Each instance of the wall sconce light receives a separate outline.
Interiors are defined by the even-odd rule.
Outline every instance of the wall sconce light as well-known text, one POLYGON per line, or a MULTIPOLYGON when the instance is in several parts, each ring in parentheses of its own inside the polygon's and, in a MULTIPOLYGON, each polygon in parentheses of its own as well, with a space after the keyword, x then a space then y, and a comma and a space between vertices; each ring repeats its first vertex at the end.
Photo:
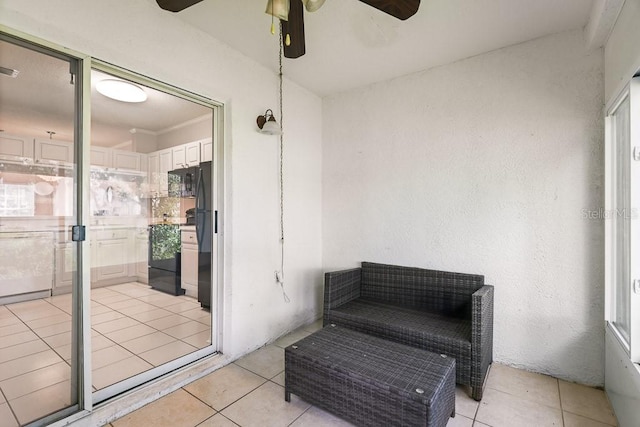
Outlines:
POLYGON ((282 131, 275 118, 271 109, 267 109, 264 115, 259 115, 256 121, 261 133, 271 135, 281 135, 282 131))

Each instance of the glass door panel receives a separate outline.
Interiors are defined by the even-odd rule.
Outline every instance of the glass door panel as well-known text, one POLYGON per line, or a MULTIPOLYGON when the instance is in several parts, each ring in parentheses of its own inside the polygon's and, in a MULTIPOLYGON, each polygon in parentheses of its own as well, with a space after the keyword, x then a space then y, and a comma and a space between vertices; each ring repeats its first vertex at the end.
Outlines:
POLYGON ((92 129, 90 198, 92 257, 91 276, 93 352, 93 384, 96 403, 213 351, 210 303, 211 277, 212 205, 211 158, 206 158, 206 142, 211 147, 213 124, 212 108, 122 77, 95 68, 92 72, 92 129), (114 79, 147 97, 145 101, 129 102, 111 98, 102 88, 106 81, 113 85, 114 79))
POLYGON ((75 296, 78 284, 76 277, 76 244, 71 241, 71 226, 78 224, 77 197, 77 169, 75 140, 77 76, 71 73, 77 69, 75 61, 0 35, 0 66, 4 67, 0 80, 0 193, 0 298, 0 425, 23 425, 34 422, 45 423, 77 410, 78 396, 78 334, 75 296))

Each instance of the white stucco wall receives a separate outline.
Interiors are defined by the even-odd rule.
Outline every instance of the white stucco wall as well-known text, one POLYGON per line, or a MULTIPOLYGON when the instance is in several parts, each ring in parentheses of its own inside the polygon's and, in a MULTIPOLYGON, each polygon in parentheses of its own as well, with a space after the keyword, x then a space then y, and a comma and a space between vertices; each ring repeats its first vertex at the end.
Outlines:
POLYGON ((626 0, 605 46, 605 102, 610 103, 628 83, 631 78, 640 70, 640 43, 637 42, 640 38, 640 0, 626 0))
POLYGON ((362 260, 481 274, 495 287, 494 360, 590 385, 603 385, 603 229, 601 221, 584 219, 583 209, 597 209, 603 205, 603 50, 585 52, 581 30, 546 37, 405 77, 323 99, 323 263, 326 271, 357 266, 362 260))
MULTIPOLYGON (((274 282, 274 271, 280 267, 279 219, 278 139, 256 133, 255 119, 268 108, 278 109, 277 75, 207 35, 184 24, 173 14, 160 10, 153 0, 132 0, 117 2, 106 0, 1 0, 0 5, 0 23, 13 28, 216 100, 226 104, 225 160, 226 164, 225 267, 224 352, 232 357, 253 350, 283 333, 320 315, 322 302, 316 299, 322 288, 321 265, 321 100, 314 94, 286 80, 284 102, 286 126, 285 146, 286 240, 285 286, 292 303, 284 303, 280 287, 274 282)), ((278 56, 278 38, 273 36, 273 55, 278 56)))

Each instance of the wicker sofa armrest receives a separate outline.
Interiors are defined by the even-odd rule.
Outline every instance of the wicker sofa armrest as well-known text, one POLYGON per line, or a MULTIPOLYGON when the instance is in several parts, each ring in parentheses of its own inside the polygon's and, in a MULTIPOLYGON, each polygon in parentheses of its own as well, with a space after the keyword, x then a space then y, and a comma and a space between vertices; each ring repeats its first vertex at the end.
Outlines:
POLYGON ((325 273, 324 300, 323 317, 326 321, 329 311, 357 298, 361 295, 361 268, 354 268, 354 269, 325 273))
POLYGON ((494 287, 490 285, 484 285, 472 295, 472 334, 471 338, 472 346, 472 357, 471 384, 473 396, 476 400, 480 400, 482 396, 482 390, 489 365, 492 363, 493 349, 493 322, 494 300, 494 287))

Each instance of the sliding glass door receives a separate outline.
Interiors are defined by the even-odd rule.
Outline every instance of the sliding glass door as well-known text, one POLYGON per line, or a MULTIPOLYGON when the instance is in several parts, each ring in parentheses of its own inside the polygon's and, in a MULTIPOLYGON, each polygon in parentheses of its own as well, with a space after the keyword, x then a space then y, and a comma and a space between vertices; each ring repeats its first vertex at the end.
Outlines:
POLYGON ((82 345, 80 299, 82 294, 79 267, 81 253, 81 214, 82 186, 80 115, 82 88, 81 61, 53 51, 0 35, 0 94, 0 121, 2 128, 0 135, 0 262, 0 419, 3 425, 23 425, 34 422, 44 423, 77 411, 82 397, 82 376, 79 350, 82 345), (75 239, 72 230, 78 234, 75 239))

